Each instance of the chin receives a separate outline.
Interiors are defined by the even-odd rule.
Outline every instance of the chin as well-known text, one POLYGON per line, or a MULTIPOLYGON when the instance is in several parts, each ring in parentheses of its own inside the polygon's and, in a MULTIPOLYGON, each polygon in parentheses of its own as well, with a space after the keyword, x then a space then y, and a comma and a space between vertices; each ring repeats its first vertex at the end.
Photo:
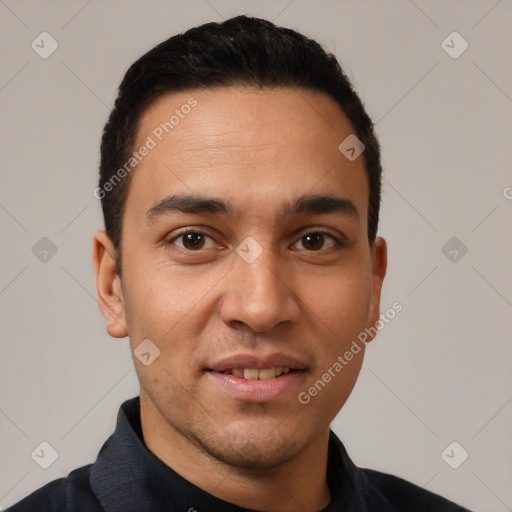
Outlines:
POLYGON ((207 435, 196 439, 196 443, 200 445, 201 449, 217 460, 234 467, 247 470, 268 470, 279 466, 291 460, 303 451, 307 444, 306 439, 294 439, 289 433, 279 432, 277 428, 269 434, 264 429, 260 430, 256 428, 252 432, 234 431, 207 435))

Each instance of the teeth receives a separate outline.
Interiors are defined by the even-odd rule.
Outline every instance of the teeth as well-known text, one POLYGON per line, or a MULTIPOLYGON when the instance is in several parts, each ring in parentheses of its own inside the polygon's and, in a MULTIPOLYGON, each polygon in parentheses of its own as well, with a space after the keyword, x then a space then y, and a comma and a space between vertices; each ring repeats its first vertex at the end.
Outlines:
POLYGON ((247 379, 255 380, 258 379, 259 373, 260 372, 256 369, 244 369, 244 378, 247 379))
POLYGON ((275 368, 272 368, 268 369, 263 369, 259 371, 258 378, 261 380, 265 380, 275 378, 276 374, 276 370, 275 368))
POLYGON ((260 369, 262 370, 247 368, 243 369, 239 368, 234 368, 230 370, 226 370, 222 373, 231 374, 237 377, 252 380, 266 380, 281 376, 282 374, 289 373, 290 369, 281 367, 272 367, 274 368, 260 369))

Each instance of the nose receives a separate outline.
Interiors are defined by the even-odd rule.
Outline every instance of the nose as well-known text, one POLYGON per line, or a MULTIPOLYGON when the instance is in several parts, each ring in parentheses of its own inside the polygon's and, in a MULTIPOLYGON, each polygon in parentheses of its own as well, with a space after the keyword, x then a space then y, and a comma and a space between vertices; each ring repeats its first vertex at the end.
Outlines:
POLYGON ((235 259, 233 270, 227 274, 227 290, 224 296, 220 309, 221 318, 226 324, 231 326, 242 323, 249 327, 255 332, 266 332, 281 324, 288 322, 293 323, 298 321, 300 316, 300 310, 293 286, 293 278, 282 267, 277 260, 271 249, 267 249, 254 261, 249 263, 237 254, 233 255, 235 259))

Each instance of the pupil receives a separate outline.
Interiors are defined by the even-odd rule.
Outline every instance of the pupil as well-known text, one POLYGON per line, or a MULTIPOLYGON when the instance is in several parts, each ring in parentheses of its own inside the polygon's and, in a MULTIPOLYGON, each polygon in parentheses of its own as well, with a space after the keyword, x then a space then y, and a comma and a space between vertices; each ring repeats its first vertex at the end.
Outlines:
POLYGON ((310 234, 305 237, 310 247, 314 250, 320 249, 322 247, 323 243, 323 235, 319 233, 315 233, 317 234, 310 234))
POLYGON ((185 235, 185 246, 189 245, 193 248, 197 248, 197 247, 201 246, 204 241, 201 234, 195 233, 189 233, 185 235))

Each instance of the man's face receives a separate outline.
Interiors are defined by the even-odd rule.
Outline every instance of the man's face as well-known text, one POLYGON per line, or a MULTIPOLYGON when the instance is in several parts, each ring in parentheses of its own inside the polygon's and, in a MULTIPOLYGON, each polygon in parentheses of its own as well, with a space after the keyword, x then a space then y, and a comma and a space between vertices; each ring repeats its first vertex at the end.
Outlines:
POLYGON ((299 393, 308 390, 349 348, 359 333, 378 319, 378 305, 385 264, 385 246, 380 239, 375 249, 369 246, 367 234, 368 186, 363 156, 350 162, 337 147, 354 130, 338 106, 326 95, 301 90, 240 88, 231 87, 169 94, 153 103, 141 117, 135 150, 152 138, 156 143, 133 172, 123 220, 122 245, 122 312, 117 320, 127 327, 132 351, 147 338, 162 352, 148 367, 133 358, 140 383, 142 408, 155 422, 167 426, 170 440, 175 435, 229 464, 257 468, 270 467, 294 457, 326 431, 353 388, 362 363, 363 349, 304 406, 298 399, 299 393), (154 130, 192 97, 198 102, 166 133, 154 130), (211 203, 209 207, 187 208, 186 201, 173 208, 183 195, 211 203), (332 208, 322 211, 325 200, 315 201, 317 196, 330 196, 332 208))

